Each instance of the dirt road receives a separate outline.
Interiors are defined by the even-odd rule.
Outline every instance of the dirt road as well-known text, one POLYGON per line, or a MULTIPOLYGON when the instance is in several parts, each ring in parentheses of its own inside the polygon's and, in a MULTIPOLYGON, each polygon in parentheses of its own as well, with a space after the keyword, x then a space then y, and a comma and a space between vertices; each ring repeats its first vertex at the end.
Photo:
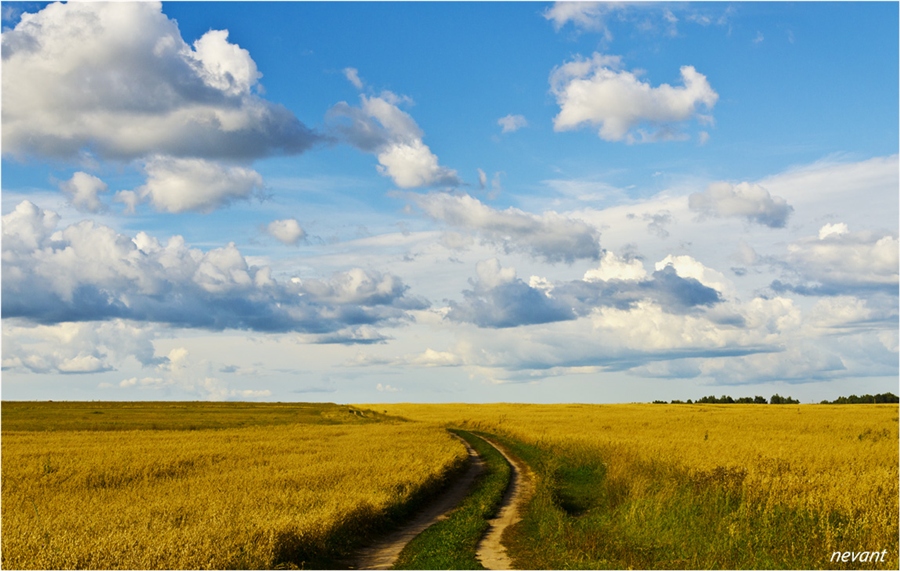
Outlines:
POLYGON ((483 459, 464 440, 460 439, 466 446, 469 456, 469 466, 465 473, 459 478, 435 501, 429 504, 410 522, 373 545, 360 552, 352 567, 358 569, 390 569, 407 543, 434 523, 446 518, 448 513, 466 497, 476 477, 485 469, 483 459))
MULTIPOLYGON (((429 504, 410 522, 373 545, 361 551, 351 565, 351 569, 390 569, 405 546, 415 537, 433 524, 444 519, 468 494, 476 477, 485 470, 484 461, 470 445, 460 438, 465 445, 469 455, 469 468, 437 500, 429 504)), ((497 517, 489 521, 491 527, 478 546, 477 557, 487 569, 511 569, 511 562, 499 540, 506 528, 520 520, 519 514, 521 505, 529 495, 531 480, 527 466, 513 458, 501 447, 487 439, 483 439, 500 452, 511 465, 511 478, 497 517)))
POLYGON ((479 544, 477 551, 477 557, 485 568, 499 570, 512 569, 512 563, 501 541, 502 535, 507 528, 521 520, 521 508, 531 494, 533 478, 527 465, 510 455, 503 447, 488 439, 484 439, 502 454, 511 466, 511 478, 497 517, 489 521, 491 526, 485 536, 479 544))

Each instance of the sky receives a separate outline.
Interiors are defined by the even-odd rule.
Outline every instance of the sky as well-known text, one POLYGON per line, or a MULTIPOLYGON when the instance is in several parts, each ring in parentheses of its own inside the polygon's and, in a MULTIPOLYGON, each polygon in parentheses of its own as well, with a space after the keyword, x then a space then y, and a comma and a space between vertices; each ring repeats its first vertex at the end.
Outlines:
POLYGON ((790 395, 808 403, 850 394, 898 392, 898 3, 870 3, 406 3, 2 3, 2 398, 6 400, 210 400, 375 402, 643 402, 716 396, 790 395))

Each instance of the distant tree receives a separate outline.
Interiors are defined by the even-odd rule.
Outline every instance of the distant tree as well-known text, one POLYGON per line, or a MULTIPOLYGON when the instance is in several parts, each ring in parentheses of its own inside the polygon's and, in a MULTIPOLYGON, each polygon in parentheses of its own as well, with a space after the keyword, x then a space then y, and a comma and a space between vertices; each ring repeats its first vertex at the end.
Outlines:
POLYGON ((794 399, 789 396, 787 397, 783 397, 777 394, 772 396, 770 400, 770 404, 799 404, 799 400, 794 399))
POLYGON ((667 404, 667 402, 663 400, 656 400, 652 401, 652 404, 667 404))
POLYGON ((741 397, 735 400, 735 402, 739 404, 753 404, 754 402, 753 398, 751 397, 741 397))
POLYGON ((689 398, 686 402, 686 404, 693 404, 692 400, 690 399, 689 398))
POLYGON ((900 403, 900 397, 891 393, 884 393, 874 395, 866 394, 859 396, 852 394, 848 397, 842 395, 833 401, 823 400, 820 404, 893 404, 900 403))
POLYGON ((754 399, 754 403, 757 404, 768 404, 768 402, 764 397, 760 396, 755 396, 754 399))

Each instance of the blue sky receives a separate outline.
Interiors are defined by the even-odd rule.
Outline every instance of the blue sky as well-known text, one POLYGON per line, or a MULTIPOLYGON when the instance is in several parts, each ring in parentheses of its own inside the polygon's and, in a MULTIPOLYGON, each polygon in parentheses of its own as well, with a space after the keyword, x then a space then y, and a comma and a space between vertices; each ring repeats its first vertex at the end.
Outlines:
POLYGON ((622 402, 695 398, 709 394, 790 394, 807 402, 853 393, 897 391, 898 362, 898 9, 896 3, 268 3, 4 3, 2 82, 2 393, 3 399, 421 401, 622 402))

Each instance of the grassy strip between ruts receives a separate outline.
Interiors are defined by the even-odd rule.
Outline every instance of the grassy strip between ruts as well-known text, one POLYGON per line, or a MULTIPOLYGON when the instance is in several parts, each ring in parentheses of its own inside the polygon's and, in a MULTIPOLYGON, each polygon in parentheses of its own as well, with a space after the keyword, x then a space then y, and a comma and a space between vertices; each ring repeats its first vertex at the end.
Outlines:
POLYGON ((489 526, 487 520, 496 515, 502 499, 510 481, 511 469, 505 458, 492 446, 477 436, 461 430, 451 430, 470 444, 485 461, 486 469, 477 479, 472 491, 450 515, 447 519, 434 524, 416 537, 403 549, 394 565, 394 569, 484 569, 476 556, 477 546, 489 526))

